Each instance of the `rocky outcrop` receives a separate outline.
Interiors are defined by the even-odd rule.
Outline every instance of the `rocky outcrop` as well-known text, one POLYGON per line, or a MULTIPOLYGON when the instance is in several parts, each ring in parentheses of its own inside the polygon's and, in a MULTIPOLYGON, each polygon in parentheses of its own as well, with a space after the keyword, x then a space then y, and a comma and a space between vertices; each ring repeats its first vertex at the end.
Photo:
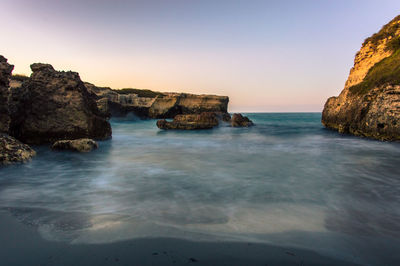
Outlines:
POLYGON ((14 138, 9 136, 5 134, 0 134, 0 165, 6 165, 19 162, 24 162, 30 160, 37 153, 27 145, 22 143, 14 138))
POLYGON ((216 114, 211 112, 204 112, 200 114, 179 115, 175 116, 172 122, 169 122, 165 119, 157 121, 157 126, 161 129, 169 129, 186 130, 209 129, 219 125, 218 120, 216 114))
POLYGON ((57 71, 49 64, 36 63, 31 65, 32 74, 28 81, 23 82, 21 86, 13 88, 11 98, 10 105, 12 120, 10 128, 10 134, 23 142, 36 144, 49 143, 62 139, 73 139, 84 138, 105 139, 111 137, 111 128, 109 123, 103 114, 99 111, 94 96, 87 89, 81 80, 78 73, 74 72, 57 71))
POLYGON ((79 152, 89 152, 93 150, 98 148, 98 145, 94 140, 86 138, 82 138, 84 139, 68 140, 61 140, 56 142, 52 145, 52 149, 55 150, 67 150, 79 152))
POLYGON ((144 90, 145 93, 141 93, 142 90, 129 89, 121 90, 113 90, 109 88, 101 87, 97 87, 89 83, 85 83, 88 90, 96 96, 98 108, 105 114, 113 116, 123 116, 130 112, 142 118, 172 118, 180 114, 199 114, 203 112, 211 112, 226 113, 229 100, 227 96, 203 95, 198 95, 183 93, 163 93, 144 90))
POLYGON ((7 59, 0 55, 0 132, 5 132, 6 134, 9 130, 9 126, 11 119, 10 120, 9 105, 9 82, 11 75, 12 71, 14 67, 13 65, 8 64, 7 59))
POLYGON ((151 106, 149 110, 149 117, 154 118, 170 118, 176 115, 181 114, 200 114, 206 112, 226 113, 229 100, 229 98, 225 96, 207 95, 198 95, 182 93, 169 93, 162 97, 157 97, 154 102, 151 106))
POLYGON ((252 121, 247 117, 242 115, 243 114, 236 113, 232 115, 231 123, 232 127, 249 127, 254 125, 252 121))
POLYGON ((133 93, 118 93, 117 91, 107 87, 98 87, 90 83, 85 82, 85 85, 90 93, 95 97, 97 104, 98 109, 100 110, 102 114, 108 117, 114 116, 116 117, 125 116, 129 113, 133 113, 139 117, 148 118, 148 111, 155 98, 147 97, 141 97, 137 94, 133 93))
POLYGON ((209 129, 213 128, 222 124, 226 126, 239 127, 249 127, 254 125, 252 121, 247 117, 240 114, 234 114, 232 118, 228 113, 214 112, 204 112, 200 114, 179 115, 175 116, 172 122, 170 122, 164 119, 157 121, 157 127, 161 129, 169 129, 188 130, 205 129, 209 129))
POLYGON ((400 140, 400 16, 398 16, 371 37, 366 39, 362 47, 355 57, 354 66, 351 70, 344 89, 338 97, 330 97, 325 104, 322 116, 322 122, 324 126, 338 131, 342 133, 346 133, 383 140, 400 140))

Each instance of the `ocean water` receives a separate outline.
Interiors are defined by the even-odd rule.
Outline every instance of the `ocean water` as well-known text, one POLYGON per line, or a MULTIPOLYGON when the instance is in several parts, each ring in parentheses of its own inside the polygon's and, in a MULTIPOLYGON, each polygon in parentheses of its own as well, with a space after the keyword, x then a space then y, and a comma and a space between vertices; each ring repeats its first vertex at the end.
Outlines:
POLYGON ((53 152, 46 146, 34 147, 38 154, 30 163, 0 168, 0 208, 9 212, 22 222, 36 226, 43 237, 50 240, 73 243, 102 243, 137 238, 173 237, 198 241, 249 241, 310 249, 329 256, 367 265, 400 264, 400 144, 383 142, 342 135, 323 128, 320 122, 321 113, 259 113, 247 115, 257 124, 251 128, 238 128, 220 127, 212 130, 196 131, 160 131, 153 120, 138 120, 133 117, 112 120, 113 140, 99 142, 99 149, 91 153, 53 152))

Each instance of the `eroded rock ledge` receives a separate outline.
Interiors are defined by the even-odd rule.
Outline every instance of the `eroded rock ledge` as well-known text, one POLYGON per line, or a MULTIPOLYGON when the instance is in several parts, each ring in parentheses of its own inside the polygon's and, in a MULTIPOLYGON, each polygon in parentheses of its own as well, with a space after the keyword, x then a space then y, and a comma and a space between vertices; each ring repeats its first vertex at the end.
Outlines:
POLYGON ((120 90, 114 90, 104 87, 98 87, 89 83, 84 83, 89 91, 95 95, 99 109, 106 115, 111 116, 123 116, 130 112, 142 118, 172 118, 180 114, 199 114, 203 112, 208 112, 227 113, 229 99, 227 96, 205 95, 199 95, 184 93, 166 93, 147 91, 143 93, 139 90, 130 89, 120 90))
POLYGON ((386 25, 377 33, 366 40, 360 50, 356 55, 353 68, 351 70, 347 81, 345 87, 338 97, 330 97, 325 104, 322 116, 322 122, 325 127, 336 130, 342 133, 349 133, 354 135, 372 138, 381 140, 396 141, 400 140, 400 15, 386 25))

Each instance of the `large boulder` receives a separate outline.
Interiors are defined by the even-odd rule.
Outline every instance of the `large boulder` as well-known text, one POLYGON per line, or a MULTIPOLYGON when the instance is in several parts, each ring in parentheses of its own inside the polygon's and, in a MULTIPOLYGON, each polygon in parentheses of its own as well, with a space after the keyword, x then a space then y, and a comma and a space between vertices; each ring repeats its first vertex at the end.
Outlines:
POLYGON ((14 138, 9 136, 5 134, 0 134, 0 165, 6 165, 19 162, 25 162, 31 159, 37 153, 27 145, 22 143, 14 138))
POLYGON ((336 130, 340 132, 382 140, 400 140, 400 23, 400 16, 398 16, 371 37, 366 39, 360 50, 356 55, 354 65, 346 82, 345 87, 338 97, 330 97, 325 104, 322 116, 322 122, 325 127, 336 130))
POLYGON ((180 115, 175 116, 172 122, 169 122, 165 119, 157 121, 157 126, 161 129, 171 129, 186 130, 207 129, 211 129, 219 124, 216 114, 211 112, 204 112, 200 114, 180 115))
POLYGON ((0 55, 0 132, 5 132, 6 134, 9 130, 10 119, 9 106, 9 83, 12 71, 14 67, 13 65, 8 64, 7 59, 0 55))
POLYGON ((86 138, 82 138, 84 139, 66 140, 60 140, 56 142, 52 145, 52 149, 55 150, 67 150, 79 152, 89 152, 93 150, 98 148, 98 145, 94 140, 86 138))
POLYGON ((94 96, 89 92, 77 73, 73 72, 56 71, 51 65, 47 64, 36 63, 31 65, 32 74, 29 80, 23 83, 20 87, 13 89, 11 100, 12 116, 12 121, 9 133, 24 142, 37 144, 48 143, 64 139, 92 138, 97 139, 106 139, 111 137, 111 127, 105 116, 98 109, 94 96))

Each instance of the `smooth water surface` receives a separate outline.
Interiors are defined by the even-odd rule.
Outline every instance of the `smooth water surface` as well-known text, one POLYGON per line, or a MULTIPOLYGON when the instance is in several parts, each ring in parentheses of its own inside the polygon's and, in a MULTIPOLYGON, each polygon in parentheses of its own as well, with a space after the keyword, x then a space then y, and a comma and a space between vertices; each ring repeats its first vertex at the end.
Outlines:
POLYGON ((160 131, 153 120, 143 121, 128 119, 112 120, 113 140, 101 142, 99 149, 91 153, 53 152, 47 147, 35 147, 38 153, 32 162, 0 169, 0 207, 7 210, 24 222, 36 225, 44 238, 75 243, 101 243, 143 237, 173 237, 199 241, 251 241, 311 249, 330 256, 364 264, 379 265, 400 261, 400 145, 341 135, 323 128, 318 113, 248 114, 257 126, 250 128, 234 128, 224 127, 201 131, 160 131))

